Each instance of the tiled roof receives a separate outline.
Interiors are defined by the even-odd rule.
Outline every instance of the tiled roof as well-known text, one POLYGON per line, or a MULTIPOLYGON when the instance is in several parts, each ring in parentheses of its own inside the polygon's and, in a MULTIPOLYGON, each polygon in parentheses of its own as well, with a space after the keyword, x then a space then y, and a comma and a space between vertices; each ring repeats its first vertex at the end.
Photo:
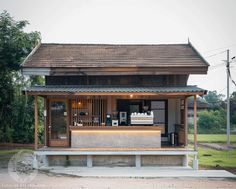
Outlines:
POLYGON ((207 91, 196 86, 192 86, 174 87, 137 87, 131 86, 127 87, 115 86, 104 87, 100 86, 61 86, 50 85, 48 86, 37 86, 28 88, 23 91, 28 92, 50 92, 65 93, 63 92, 70 93, 146 93, 144 92, 151 93, 171 93, 188 92, 192 93, 196 92, 200 92, 204 93, 207 91))
POLYGON ((201 56, 192 46, 191 44, 173 44, 151 45, 120 45, 98 44, 41 44, 27 59, 22 66, 24 68, 95 68, 110 68, 123 67, 134 68, 138 67, 142 68, 163 67, 169 68, 178 67, 192 67, 190 68, 199 67, 208 67, 208 64, 201 56))

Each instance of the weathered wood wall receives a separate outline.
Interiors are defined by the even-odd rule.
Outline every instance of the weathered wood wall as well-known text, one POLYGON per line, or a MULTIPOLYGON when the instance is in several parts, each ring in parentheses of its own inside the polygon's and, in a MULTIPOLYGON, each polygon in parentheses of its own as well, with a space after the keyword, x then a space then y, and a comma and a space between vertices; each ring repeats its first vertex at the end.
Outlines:
POLYGON ((128 85, 134 85, 145 86, 149 85, 162 86, 185 86, 187 83, 188 75, 137 75, 135 76, 127 75, 125 76, 73 76, 47 76, 45 77, 46 81, 46 85, 104 85, 123 85, 121 86, 128 85))

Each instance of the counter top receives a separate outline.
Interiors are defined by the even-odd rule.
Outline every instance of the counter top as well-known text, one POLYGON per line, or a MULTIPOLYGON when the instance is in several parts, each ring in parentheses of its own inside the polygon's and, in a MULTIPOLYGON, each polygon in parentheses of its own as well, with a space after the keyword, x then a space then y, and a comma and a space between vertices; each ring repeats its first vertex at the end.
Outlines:
POLYGON ((71 131, 76 130, 160 130, 162 129, 158 126, 70 126, 70 129, 71 131))

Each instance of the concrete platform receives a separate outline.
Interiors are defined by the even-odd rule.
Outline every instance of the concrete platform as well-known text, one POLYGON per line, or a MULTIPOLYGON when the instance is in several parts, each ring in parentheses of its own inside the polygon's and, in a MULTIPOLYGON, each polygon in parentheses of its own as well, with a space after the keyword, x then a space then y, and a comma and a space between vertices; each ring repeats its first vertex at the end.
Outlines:
POLYGON ((224 170, 193 170, 192 168, 186 167, 143 167, 139 168, 131 167, 116 167, 112 168, 104 167, 94 167, 90 168, 82 167, 48 167, 44 169, 50 170, 48 171, 55 174, 61 174, 70 176, 87 177, 109 177, 132 178, 161 178, 180 177, 213 178, 235 178, 236 180, 236 175, 224 170))

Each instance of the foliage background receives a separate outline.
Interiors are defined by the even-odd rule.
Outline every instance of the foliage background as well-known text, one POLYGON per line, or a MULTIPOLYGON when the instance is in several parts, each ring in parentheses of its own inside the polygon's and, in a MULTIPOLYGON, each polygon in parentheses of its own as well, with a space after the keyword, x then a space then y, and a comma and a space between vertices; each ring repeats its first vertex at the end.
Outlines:
MULTIPOLYGON (((0 95, 0 142, 30 143, 33 143, 34 138, 34 101, 33 97, 22 96, 22 91, 25 87, 37 84, 43 84, 43 78, 38 76, 24 78, 22 75, 20 69, 21 64, 26 57, 32 50, 40 41, 40 32, 34 32, 26 33, 24 29, 28 23, 27 21, 15 21, 10 15, 10 14, 5 11, 0 14, 0 95)), ((39 116, 40 120, 39 126, 40 128, 40 138, 42 138, 42 128, 43 118, 41 109, 43 105, 41 98, 40 100, 39 106, 40 114, 39 116)))
MULTIPOLYGON (((207 107, 205 110, 197 112, 198 122, 197 120, 198 132, 200 134, 221 134, 219 133, 225 134, 226 132, 226 122, 227 124, 226 117, 227 115, 226 110, 226 106, 227 104, 225 100, 223 100, 224 95, 220 94, 216 94, 218 93, 215 91, 209 91, 207 95, 202 99, 200 100, 205 101, 206 105, 207 103, 207 107)), ((236 126, 236 91, 235 93, 234 91, 230 97, 230 110, 231 132, 235 132, 236 126)), ((189 122, 189 133, 193 133, 193 124, 189 122)))

